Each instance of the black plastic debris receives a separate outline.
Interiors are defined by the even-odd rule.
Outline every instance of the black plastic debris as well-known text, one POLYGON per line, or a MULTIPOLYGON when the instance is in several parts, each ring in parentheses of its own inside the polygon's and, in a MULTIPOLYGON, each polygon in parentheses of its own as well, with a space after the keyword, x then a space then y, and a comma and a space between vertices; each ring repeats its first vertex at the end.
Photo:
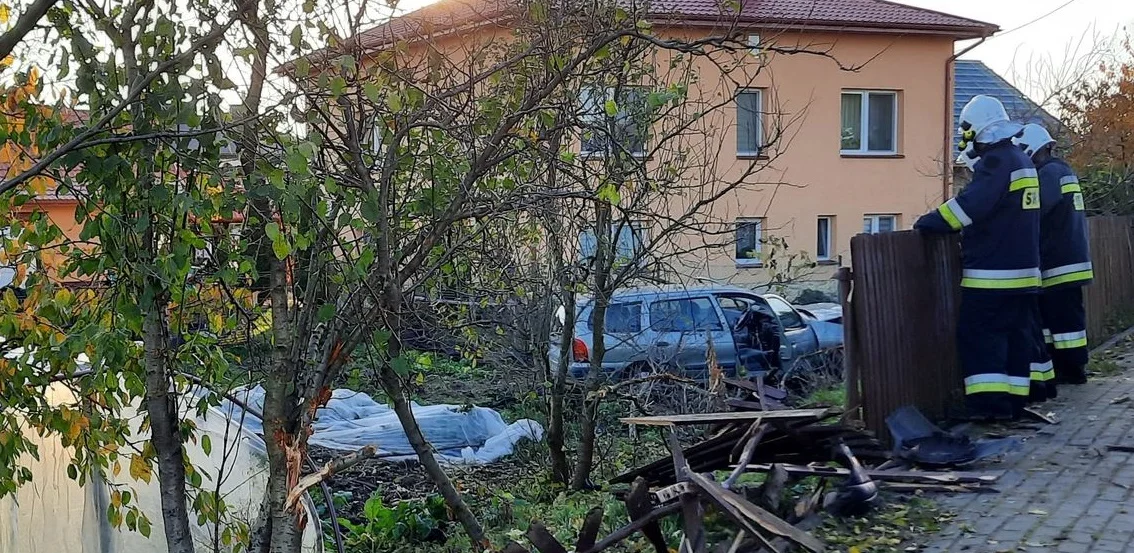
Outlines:
POLYGON ((963 467, 988 458, 1009 452, 1021 444, 1018 438, 1012 437, 974 441, 967 436, 942 430, 927 419, 915 407, 905 406, 894 411, 886 420, 893 442, 895 455, 914 464, 929 468, 963 467))

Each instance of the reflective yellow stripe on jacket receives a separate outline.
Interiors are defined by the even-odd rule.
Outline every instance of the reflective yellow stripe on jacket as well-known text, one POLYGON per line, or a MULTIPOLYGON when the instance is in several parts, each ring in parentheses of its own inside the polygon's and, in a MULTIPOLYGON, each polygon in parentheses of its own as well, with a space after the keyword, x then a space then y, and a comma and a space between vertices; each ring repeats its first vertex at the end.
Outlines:
POLYGON ((1011 172, 1010 179, 1009 191, 1015 191, 1030 188, 1039 188, 1039 182, 1037 170, 1033 168, 1024 168, 1011 172))
POLYGON ((953 230, 960 230, 964 227, 972 224, 972 220, 963 209, 960 205, 958 201, 954 198, 939 206, 938 211, 953 230))
POLYGON ((1042 271, 1041 275, 1043 288, 1073 282, 1085 281, 1093 279, 1093 268, 1091 262, 1085 262, 1065 265, 1042 271))
POLYGON ((1063 194, 1074 193, 1081 192, 1081 186, 1076 176, 1072 175, 1068 175, 1060 178, 1061 192, 1063 194))
POLYGON ((1036 288, 1041 285, 1041 272, 1038 268, 1001 270, 963 269, 961 286, 967 288, 997 290, 1006 290, 1036 288))

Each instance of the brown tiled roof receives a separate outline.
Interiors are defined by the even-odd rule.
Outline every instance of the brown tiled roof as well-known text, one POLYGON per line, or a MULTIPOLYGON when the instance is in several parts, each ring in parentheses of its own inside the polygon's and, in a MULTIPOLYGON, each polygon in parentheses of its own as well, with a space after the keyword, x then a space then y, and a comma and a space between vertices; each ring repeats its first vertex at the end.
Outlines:
MULTIPOLYGON (((653 0, 650 10, 655 19, 671 25, 696 24, 718 21, 725 21, 791 28, 820 28, 834 30, 865 30, 930 33, 951 36, 958 39, 988 37, 999 30, 996 25, 935 11, 883 0, 740 0, 738 14, 734 8, 738 5, 730 0, 653 0)), ((440 0, 435 3, 393 19, 359 34, 344 43, 365 51, 380 49, 400 40, 415 40, 499 21, 505 18, 515 3, 511 0, 440 0)), ((311 58, 324 59, 334 52, 326 50, 313 54, 311 58)), ((294 64, 290 62, 280 67, 279 71, 288 72, 294 64)))

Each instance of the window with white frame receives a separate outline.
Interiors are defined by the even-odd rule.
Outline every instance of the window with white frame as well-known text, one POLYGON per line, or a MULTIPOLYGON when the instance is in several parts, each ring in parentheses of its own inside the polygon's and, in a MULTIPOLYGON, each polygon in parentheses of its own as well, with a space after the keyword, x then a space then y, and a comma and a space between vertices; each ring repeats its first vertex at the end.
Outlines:
POLYGON ((740 218, 735 223, 736 240, 734 258, 737 265, 758 265, 762 262, 760 256, 761 250, 763 220, 756 218, 740 218))
POLYGON ((737 116, 737 156, 754 156, 759 155, 763 146, 763 123, 762 119, 763 103, 763 92, 759 89, 745 89, 737 92, 736 98, 737 116))
POLYGON ((833 241, 834 216, 819 216, 817 219, 817 231, 816 260, 823 261, 831 259, 831 253, 833 241))
POLYGON ((582 128, 580 152, 585 155, 605 155, 618 151, 624 151, 633 155, 645 155, 645 142, 649 125, 649 116, 645 88, 633 86, 623 86, 618 88, 587 87, 582 90, 580 96, 582 111, 579 118, 582 128))
MULTIPOLYGON (((645 223, 637 221, 619 221, 611 224, 610 236, 614 243, 615 260, 624 262, 640 258, 644 252, 645 244, 645 223)), ((581 233, 579 250, 581 257, 585 260, 595 256, 597 249, 597 240, 593 229, 587 229, 581 233)))
POLYGON ((843 91, 841 98, 841 154, 897 154, 898 102, 897 93, 892 91, 843 91))
POLYGON ((894 231, 897 227, 897 216, 892 214, 880 214, 876 215, 864 215, 863 224, 863 232, 869 234, 875 234, 894 231))

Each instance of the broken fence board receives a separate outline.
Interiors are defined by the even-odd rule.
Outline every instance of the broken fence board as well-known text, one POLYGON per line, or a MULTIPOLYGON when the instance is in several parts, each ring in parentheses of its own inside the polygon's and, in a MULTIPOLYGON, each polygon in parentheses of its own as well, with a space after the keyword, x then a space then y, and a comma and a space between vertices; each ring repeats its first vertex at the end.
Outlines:
POLYGON ((812 419, 819 419, 830 411, 826 408, 814 409, 782 410, 764 411, 705 413, 621 418, 620 421, 626 424, 633 424, 649 426, 667 426, 705 424, 746 420, 785 421, 812 419))
POLYGON ((567 553, 566 548, 561 544, 557 540, 541 522, 535 521, 532 522, 526 535, 536 549, 541 553, 567 553))
POLYGON ((725 489, 715 481, 701 475, 691 474, 690 477, 693 482, 704 489, 714 500, 719 499, 729 504, 735 510, 740 512, 745 518, 771 533, 785 538, 797 544, 814 553, 819 553, 826 550, 824 544, 814 536, 798 529, 771 513, 749 502, 735 493, 725 489))
MULTIPOLYGON (((985 473, 967 472, 925 472, 889 470, 885 471, 875 470, 868 470, 867 473, 873 480, 899 482, 926 482, 940 484, 969 483, 994 483, 1003 475, 1003 471, 985 473)), ((791 475, 845 477, 850 475, 850 471, 844 468, 830 467, 816 467, 787 464, 778 464, 791 475)), ((748 464, 746 470, 757 472, 768 472, 772 470, 772 464, 748 464)))
POLYGON ((596 506, 589 511, 585 518, 579 533, 574 550, 577 551, 584 551, 589 549, 594 546, 603 520, 604 510, 603 506, 596 506))
MULTIPOLYGON (((625 500, 627 512, 632 522, 647 519, 652 513, 649 498, 649 485, 644 478, 638 477, 633 483, 630 491, 625 500)), ((668 547, 660 526, 657 522, 647 520, 642 527, 641 531, 654 548, 656 553, 668 553, 668 547)), ((577 551, 584 551, 580 547, 577 551)))
MULTIPOLYGON (((643 529, 650 524, 656 524, 659 519, 672 514, 676 513, 681 510, 679 502, 655 508, 647 515, 630 523, 616 530, 606 537, 601 540, 588 550, 577 553, 598 553, 626 539, 635 533, 643 529)), ((663 553, 669 550, 663 549, 663 553)))
POLYGON ((731 518, 765 547, 772 547, 770 542, 761 534, 752 521, 731 503, 724 498, 724 490, 717 485, 715 481, 703 475, 690 472, 690 478, 692 483, 699 487, 706 496, 717 505, 719 509, 731 518))

